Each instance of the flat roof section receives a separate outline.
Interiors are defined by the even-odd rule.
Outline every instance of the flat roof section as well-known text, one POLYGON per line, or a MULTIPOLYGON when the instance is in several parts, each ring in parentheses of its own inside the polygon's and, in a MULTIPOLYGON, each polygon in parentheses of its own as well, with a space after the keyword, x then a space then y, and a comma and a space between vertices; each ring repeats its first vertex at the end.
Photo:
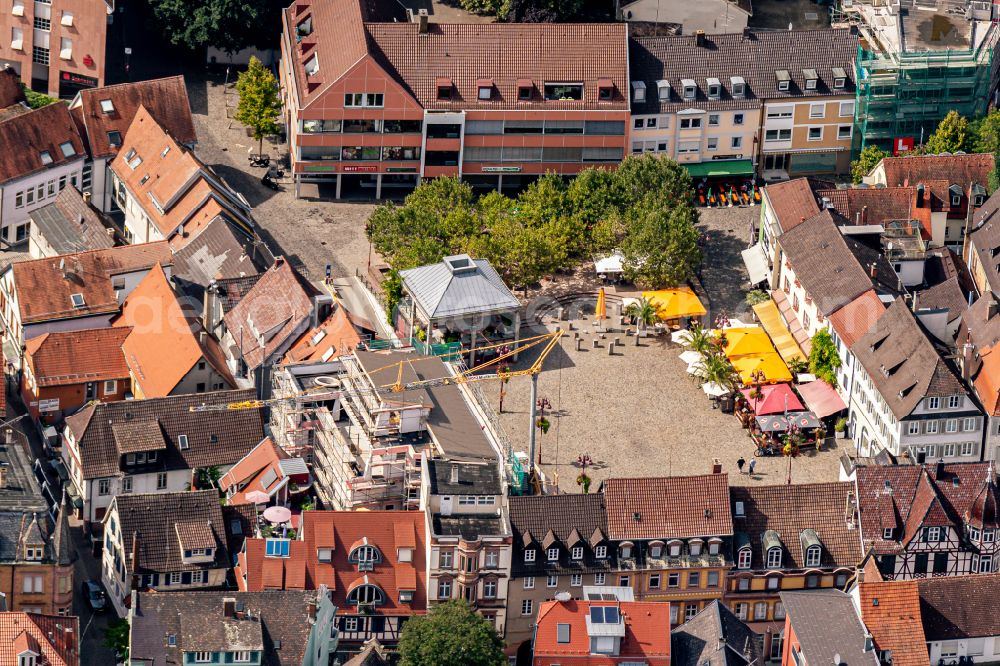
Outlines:
MULTIPOLYGON (((474 414, 459 387, 453 383, 414 390, 399 394, 392 394, 388 389, 379 393, 384 400, 397 400, 403 402, 418 402, 431 408, 427 419, 427 426, 445 456, 453 460, 496 460, 498 455, 484 429, 474 414)), ((378 386, 395 383, 399 375, 396 363, 403 361, 402 383, 452 376, 441 358, 416 355, 404 352, 369 352, 360 350, 355 352, 358 361, 378 386)))

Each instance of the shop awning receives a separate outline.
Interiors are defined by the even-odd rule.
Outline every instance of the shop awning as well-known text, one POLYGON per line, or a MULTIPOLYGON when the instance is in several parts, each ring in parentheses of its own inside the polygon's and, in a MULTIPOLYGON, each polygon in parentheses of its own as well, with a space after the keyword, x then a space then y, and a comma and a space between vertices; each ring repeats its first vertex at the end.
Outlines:
POLYGON ((805 356, 792 334, 785 325, 774 301, 770 300, 752 306, 758 319, 784 361, 789 364, 794 358, 805 359, 805 356))
POLYGON ((756 244, 741 253, 744 263, 749 273, 750 283, 755 285, 767 280, 769 270, 766 256, 762 244, 756 244))
POLYGON ((764 377, 763 383, 791 382, 792 378, 790 371, 776 352, 748 356, 743 356, 731 359, 732 364, 739 374, 743 383, 747 386, 757 383, 754 377, 754 373, 763 373, 764 377))
POLYGON ((813 382, 798 385, 798 389, 808 408, 821 419, 846 409, 846 405, 835 389, 821 379, 813 382))
POLYGON ((642 296, 649 301, 656 310, 660 319, 664 320, 677 319, 683 317, 703 316, 708 312, 690 287, 643 292, 642 296))
POLYGON ((684 165, 688 170, 692 178, 704 178, 734 176, 748 176, 754 173, 753 161, 748 159, 738 160, 713 161, 688 164, 684 165))
POLYGON ((760 416, 779 413, 784 413, 788 411, 803 411, 805 407, 786 382, 777 384, 761 386, 760 390, 762 395, 756 398, 752 395, 755 389, 751 388, 742 389, 742 393, 746 399, 748 404, 755 414, 760 416))

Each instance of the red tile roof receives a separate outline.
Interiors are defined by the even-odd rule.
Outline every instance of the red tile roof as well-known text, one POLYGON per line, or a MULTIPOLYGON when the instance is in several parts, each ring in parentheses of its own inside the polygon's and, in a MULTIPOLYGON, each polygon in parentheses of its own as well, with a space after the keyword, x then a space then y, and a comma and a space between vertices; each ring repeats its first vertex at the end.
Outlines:
POLYGON ((228 503, 236 505, 247 503, 246 495, 250 492, 257 491, 270 494, 278 488, 285 475, 280 465, 281 460, 290 458, 269 436, 237 463, 224 475, 219 480, 219 487, 225 493, 235 486, 237 490, 227 498, 228 503), (269 471, 274 473, 270 481, 265 487, 263 480, 269 471))
POLYGON ((643 478, 614 478, 604 481, 604 493, 606 498, 609 538, 613 540, 725 535, 733 535, 733 523, 730 507, 727 474, 710 474, 698 476, 643 478))
POLYGON ((124 327, 47 333, 26 341, 25 360, 38 386, 43 387, 69 385, 110 380, 129 381, 129 370, 121 350, 122 344, 131 332, 131 328, 124 327))
POLYGON ((923 632, 928 641, 952 640, 1000 635, 1000 618, 996 612, 996 600, 1000 594, 1000 573, 979 575, 949 576, 928 578, 915 581, 919 592, 923 632))
POLYGON ((566 602, 546 601, 539 606, 533 649, 535 665, 550 664, 550 660, 569 659, 575 664, 599 666, 637 661, 653 666, 669 666, 671 638, 670 629, 670 604, 661 602, 631 602, 583 601, 571 600, 566 602), (587 622, 593 607, 617 607, 624 623, 625 634, 621 641, 619 654, 613 656, 592 654, 587 622), (559 625, 569 625, 569 643, 559 643, 559 625))
MULTIPOLYGON (((885 173, 886 184, 890 186, 902 186, 923 183, 931 185, 933 180, 942 183, 945 193, 949 184, 959 184, 966 193, 971 183, 987 186, 990 171, 996 167, 992 154, 964 154, 962 155, 925 155, 884 158, 881 163, 885 173)), ((943 202, 948 205, 946 193, 943 202)))
POLYGON ((70 107, 81 121, 93 158, 112 157, 117 154, 119 148, 111 145, 108 134, 116 130, 123 138, 139 108, 144 107, 160 125, 164 127, 177 142, 190 145, 197 141, 185 83, 182 75, 158 79, 120 84, 80 91, 78 98, 70 107), (110 112, 103 111, 102 102, 110 101, 113 108, 110 112))
POLYGON ((964 533, 963 524, 972 513, 974 503, 981 494, 991 471, 990 463, 953 463, 940 465, 858 466, 856 479, 858 508, 864 549, 873 548, 877 554, 901 553, 910 541, 917 536, 922 525, 935 526, 953 526, 960 534, 964 533), (884 528, 896 529, 893 539, 887 540, 882 537, 884 528))
POLYGON ((79 655, 79 619, 74 616, 58 616, 19 612, 0 612, 0 663, 4 666, 16 666, 18 662, 17 655, 19 650, 29 646, 32 650, 40 649, 41 659, 36 661, 37 666, 78 666, 80 662, 79 655))
POLYGON ((290 342, 290 338, 302 324, 313 315, 313 297, 320 292, 284 259, 279 257, 268 271, 264 273, 238 304, 224 316, 224 323, 237 345, 236 353, 241 354, 248 367, 254 369, 266 361, 268 357, 290 342))
POLYGON ((247 539, 245 552, 240 554, 237 566, 237 578, 247 591, 294 588, 317 589, 321 583, 331 589, 334 604, 346 613, 355 606, 347 599, 350 586, 363 576, 382 590, 386 602, 377 608, 379 613, 389 615, 409 615, 426 611, 425 518, 422 512, 384 511, 307 511, 302 514, 301 538, 290 543, 290 555, 286 559, 265 556, 266 539, 247 539), (381 559, 371 571, 359 571, 357 564, 349 561, 351 546, 365 539, 381 553, 381 559), (318 562, 317 551, 320 547, 333 549, 332 562, 318 562), (411 562, 399 562, 397 551, 401 548, 413 548, 411 562), (412 590, 414 594, 412 603, 400 603, 399 590, 412 590))
POLYGON ((7 150, 0 162, 0 183, 23 177, 75 161, 82 161, 85 156, 84 144, 66 104, 59 102, 5 119, 0 121, 0 146, 16 146, 18 150, 7 150), (66 156, 60 146, 68 142, 73 150, 66 156), (47 164, 42 161, 42 152, 47 153, 51 161, 47 164))
POLYGON ((327 360, 333 357, 326 354, 340 356, 355 350, 361 342, 361 338, 351 321, 346 309, 339 306, 323 323, 316 327, 308 330, 295 342, 282 359, 281 364, 312 362, 327 360))
POLYGON ((878 650, 891 650, 893 666, 929 666, 929 658, 921 619, 919 590, 916 581, 861 583, 859 588, 862 619, 871 634, 878 650))
POLYGON ((17 73, 13 68, 2 68, 0 71, 0 110, 10 106, 24 101, 25 97, 21 87, 20 78, 17 73))
POLYGON ((115 327, 129 326, 133 329, 122 347, 125 358, 143 398, 163 397, 171 394, 177 386, 198 362, 205 359, 231 387, 236 386, 218 343, 204 331, 199 320, 183 308, 170 286, 162 269, 156 265, 124 301, 121 314, 114 322, 115 327))
POLYGON ((426 34, 420 35, 417 23, 366 23, 372 43, 387 71, 395 73, 425 109, 559 109, 625 111, 629 105, 628 52, 625 25, 620 23, 557 24, 553 23, 500 23, 454 24, 431 23, 426 34), (553 82, 580 82, 584 88, 582 101, 544 100, 544 85, 553 82), (492 78, 491 99, 480 101, 478 83, 485 73, 492 78), (517 81, 532 78, 533 87, 531 100, 520 100, 517 81), (451 87, 451 99, 439 100, 437 94, 440 79, 442 84, 451 87), (611 100, 599 100, 599 89, 611 86, 611 100))
POLYGON ((853 346, 871 327, 886 309, 873 288, 865 292, 843 307, 831 314, 829 318, 830 322, 837 334, 849 348, 853 346))
POLYGON ((171 254, 167 242, 151 243, 118 247, 15 263, 11 267, 13 274, 22 325, 39 322, 117 312, 119 307, 111 276, 145 270, 157 265, 171 265, 171 254), (74 307, 70 296, 75 293, 83 294, 85 306, 74 307))
POLYGON ((765 192, 772 206, 779 225, 784 233, 821 212, 807 178, 799 178, 767 186, 765 192))

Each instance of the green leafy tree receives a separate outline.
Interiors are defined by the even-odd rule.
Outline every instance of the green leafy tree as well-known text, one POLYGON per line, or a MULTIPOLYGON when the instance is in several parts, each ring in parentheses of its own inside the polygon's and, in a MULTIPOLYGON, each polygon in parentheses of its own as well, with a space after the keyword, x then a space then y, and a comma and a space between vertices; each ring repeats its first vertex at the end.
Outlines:
POLYGON ((969 123, 966 152, 1000 154, 1000 110, 994 108, 985 116, 977 118, 969 123))
POLYGON ((770 295, 765 291, 757 289, 748 292, 745 298, 745 301, 748 306, 752 307, 758 304, 766 302, 770 300, 770 295))
POLYGON ((503 221, 492 230, 498 261, 497 268, 512 287, 522 287, 526 294, 529 287, 543 277, 552 266, 550 254, 551 248, 544 228, 523 226, 517 220, 508 219, 503 221))
POLYGON ((567 202, 567 187, 561 176, 550 172, 545 174, 528 186, 517 198, 517 204, 518 214, 523 217, 528 224, 535 225, 540 225, 569 213, 567 202))
POLYGON ((114 651, 119 658, 127 663, 128 659, 130 639, 130 625, 125 619, 115 619, 109 623, 107 627, 104 631, 104 646, 114 651))
POLYGON ((279 131, 278 121, 281 111, 281 103, 278 83, 273 74, 256 56, 252 56, 247 70, 240 73, 236 83, 236 89, 239 95, 239 99, 235 115, 236 120, 251 129, 253 138, 259 141, 259 152, 262 152, 262 143, 265 136, 273 135, 279 131))
POLYGON ((60 101, 41 93, 39 93, 29 88, 24 84, 22 82, 21 87, 24 93, 26 102, 31 109, 38 109, 58 101, 60 101))
POLYGON ((588 168, 580 172, 569 184, 566 191, 566 202, 571 213, 589 227, 599 224, 609 216, 623 210, 626 202, 625 192, 621 179, 617 173, 606 169, 588 168))
POLYGON ((624 272, 627 279, 654 289, 677 286, 690 279, 701 260, 701 252, 698 246, 699 233, 695 227, 696 213, 688 201, 671 209, 659 196, 650 195, 639 205, 632 209, 627 225, 627 235, 622 244, 622 251, 625 258, 624 272))
POLYGON ((628 206, 634 206, 644 202, 651 194, 655 195, 661 204, 669 208, 691 203, 692 191, 692 183, 689 172, 685 168, 666 156, 647 153, 640 156, 627 156, 616 172, 623 191, 624 202, 628 206))
POLYGON ((704 357, 698 372, 699 379, 707 383, 715 383, 724 388, 731 391, 737 389, 741 384, 740 376, 729 360, 722 354, 714 353, 704 357))
POLYGON ((474 199, 471 186, 455 177, 439 177, 422 182, 418 187, 405 198, 405 206, 439 218, 443 218, 456 209, 467 209, 471 207, 474 199))
POLYGON ((964 149, 966 145, 969 124, 967 119, 961 116, 955 111, 950 111, 940 123, 935 131, 928 139, 924 147, 924 152, 928 154, 938 154, 946 152, 956 152, 964 149))
POLYGON ((484 15, 498 15, 503 8, 504 4, 503 0, 460 0, 462 8, 469 12, 484 15))
POLYGON ((857 184, 862 183, 863 179, 883 158, 891 156, 889 152, 883 150, 875 145, 869 145, 862 150, 857 159, 851 162, 851 167, 852 183, 857 184))
POLYGON ((451 600, 436 606, 426 615, 412 617, 404 626, 399 643, 399 651, 402 666, 502 666, 506 661, 503 651, 503 642, 489 622, 473 612, 464 600, 451 600))
POLYGON ((252 45, 264 47, 273 45, 275 40, 273 26, 280 24, 279 4, 263 0, 148 0, 157 21, 157 27, 173 44, 194 49, 212 46, 231 53, 252 45))
POLYGON ((821 329, 813 336, 811 342, 811 349, 808 360, 808 367, 810 372, 833 387, 837 387, 836 371, 841 367, 841 360, 834 342, 828 331, 821 329))

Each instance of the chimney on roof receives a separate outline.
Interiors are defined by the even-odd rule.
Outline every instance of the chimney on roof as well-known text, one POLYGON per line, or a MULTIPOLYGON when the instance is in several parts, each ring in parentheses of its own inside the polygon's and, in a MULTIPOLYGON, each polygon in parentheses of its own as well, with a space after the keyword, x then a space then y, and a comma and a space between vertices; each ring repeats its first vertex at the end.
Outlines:
POLYGON ((878 269, 877 262, 873 261, 870 266, 869 269, 871 279, 874 280, 878 278, 878 269))
POLYGON ((61 272, 64 279, 68 279, 68 270, 66 266, 66 262, 64 257, 60 257, 59 268, 61 272))
POLYGON ((236 602, 235 598, 229 597, 223 598, 223 614, 225 618, 236 618, 236 602))
POLYGON ((916 187, 916 208, 922 208, 924 205, 925 188, 922 183, 918 183, 916 187))
POLYGON ((450 470, 450 484, 459 484, 459 467, 457 463, 452 463, 450 470))
POLYGON ((427 34, 429 25, 429 18, 428 14, 426 10, 420 10, 418 17, 418 30, 419 34, 427 34))
POLYGON ((85 204, 89 205, 91 203, 92 197, 92 193, 90 192, 84 192, 82 195, 83 200, 85 204))
POLYGON ((695 30, 695 36, 696 46, 701 47, 705 46, 705 30, 695 30))
POLYGON ((862 207, 861 214, 861 224, 866 226, 868 217, 867 210, 867 205, 866 205, 862 207))
POLYGON ((307 610, 308 618, 311 622, 315 622, 317 613, 317 605, 315 601, 310 601, 307 605, 307 610))
POLYGON ((935 480, 942 480, 944 473, 944 462, 943 458, 939 458, 935 465, 935 474, 934 476, 935 480))
POLYGON ((714 458, 712 462, 712 474, 722 474, 722 464, 720 458, 714 458))

